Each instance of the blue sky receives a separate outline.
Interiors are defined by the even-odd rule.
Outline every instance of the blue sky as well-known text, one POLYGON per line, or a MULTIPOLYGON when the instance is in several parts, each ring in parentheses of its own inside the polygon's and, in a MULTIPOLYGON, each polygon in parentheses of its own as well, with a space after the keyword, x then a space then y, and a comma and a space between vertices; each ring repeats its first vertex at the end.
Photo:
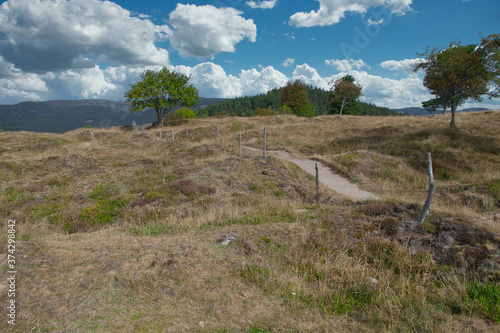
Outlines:
MULTIPOLYGON (((362 100, 391 108, 418 106, 430 96, 422 84, 422 74, 411 73, 411 66, 427 46, 444 47, 456 39, 466 44, 480 42, 479 32, 484 36, 500 32, 500 0, 363 0, 359 1, 343 0, 268 0, 264 1, 228 0, 176 2, 144 0, 140 1, 56 0, 7 0, 0 5, 0 104, 10 104, 30 100, 73 99, 100 99, 121 100, 129 85, 139 79, 139 74, 147 69, 158 69, 164 66, 189 75, 203 97, 232 97, 258 94, 283 85, 290 80, 301 79, 306 83, 328 89, 331 80, 351 73, 363 87, 362 100)), ((480 106, 500 109, 500 100, 485 100, 480 106)), ((464 106, 479 106, 476 102, 464 106)))

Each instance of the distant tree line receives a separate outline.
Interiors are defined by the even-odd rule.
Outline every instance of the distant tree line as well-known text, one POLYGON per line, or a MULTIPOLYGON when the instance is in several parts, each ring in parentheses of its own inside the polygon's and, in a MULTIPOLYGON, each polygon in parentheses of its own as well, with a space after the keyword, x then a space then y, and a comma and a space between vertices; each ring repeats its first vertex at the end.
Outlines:
MULTIPOLYGON (((264 115, 294 113, 298 115, 310 116, 332 114, 339 114, 338 105, 338 100, 334 99, 333 92, 295 81, 290 83, 285 87, 273 89, 266 93, 253 96, 238 97, 233 99, 222 101, 199 110, 198 117, 227 116, 243 116, 248 117, 256 115, 264 115), (291 102, 283 103, 283 100, 287 101, 291 99, 300 99, 298 106, 288 104, 298 104, 291 102), (285 97, 284 92, 288 89, 293 90, 285 97), (302 85, 304 89, 299 88, 302 85), (307 97, 306 101, 302 100, 307 97), (295 106, 296 110, 292 110, 295 106)), ((392 111, 385 107, 380 107, 373 104, 361 102, 354 100, 344 105, 344 113, 364 115, 371 115, 386 116, 401 115, 401 113, 392 111)))

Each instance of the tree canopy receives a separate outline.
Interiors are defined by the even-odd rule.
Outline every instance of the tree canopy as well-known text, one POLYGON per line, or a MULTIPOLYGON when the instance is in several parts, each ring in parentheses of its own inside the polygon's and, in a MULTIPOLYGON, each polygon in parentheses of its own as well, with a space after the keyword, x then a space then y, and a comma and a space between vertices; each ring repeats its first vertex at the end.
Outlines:
POLYGON ((125 95, 127 102, 131 103, 131 112, 138 112, 142 111, 146 108, 151 108, 156 111, 158 124, 160 125, 165 114, 171 111, 173 107, 180 105, 190 107, 197 105, 199 97, 197 89, 192 85, 188 85, 189 77, 183 74, 171 71, 165 67, 158 71, 148 70, 141 74, 141 81, 131 85, 131 88, 125 95))
POLYGON ((500 97, 500 34, 494 34, 482 39, 481 45, 463 45, 459 42, 452 42, 447 49, 435 48, 431 50, 427 49, 426 53, 418 55, 425 57, 423 61, 414 67, 415 72, 421 69, 425 71, 423 83, 435 98, 422 103, 425 108, 430 109, 441 107, 445 110, 450 105, 452 118, 449 126, 455 126, 455 115, 457 107, 469 99, 481 102, 484 95, 491 97, 500 97))
POLYGON ((346 113, 353 114, 359 114, 360 108, 357 100, 361 95, 362 87, 355 83, 355 79, 352 75, 347 75, 339 79, 333 80, 329 83, 334 85, 331 89, 332 95, 332 112, 337 113, 341 116, 345 108, 346 113))
POLYGON ((293 82, 288 82, 286 86, 282 88, 280 92, 280 96, 282 103, 290 108, 295 115, 300 116, 311 117, 315 115, 313 107, 310 102, 308 92, 307 85, 300 80, 296 80, 293 82))

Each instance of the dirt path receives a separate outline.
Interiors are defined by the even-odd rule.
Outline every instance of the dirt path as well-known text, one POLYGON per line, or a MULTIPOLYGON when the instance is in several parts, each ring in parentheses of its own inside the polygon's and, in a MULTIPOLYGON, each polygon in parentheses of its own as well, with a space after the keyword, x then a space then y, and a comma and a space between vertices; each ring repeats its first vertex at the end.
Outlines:
MULTIPOLYGON (((357 200, 380 199, 380 197, 366 191, 361 190, 353 183, 337 174, 332 172, 330 168, 319 162, 312 160, 295 158, 289 153, 282 151, 267 150, 267 153, 282 159, 292 162, 308 173, 314 176, 316 175, 315 165, 318 163, 319 173, 319 179, 321 183, 338 193, 342 194, 352 199, 357 200)), ((262 150, 247 146, 243 146, 243 148, 254 151, 262 152, 262 150)))

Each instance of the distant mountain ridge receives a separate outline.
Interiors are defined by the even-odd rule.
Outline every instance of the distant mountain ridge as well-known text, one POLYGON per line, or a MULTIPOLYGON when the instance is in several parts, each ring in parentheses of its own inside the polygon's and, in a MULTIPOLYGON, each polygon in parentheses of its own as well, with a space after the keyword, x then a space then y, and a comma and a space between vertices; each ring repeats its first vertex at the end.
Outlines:
MULTIPOLYGON (((28 102, 23 102, 13 105, 0 105, 0 127, 7 131, 23 131, 60 133, 87 126, 103 128, 113 126, 120 126, 131 123, 134 121, 139 124, 153 123, 156 119, 156 114, 154 110, 148 109, 142 112, 130 113, 130 105, 126 102, 122 101, 98 100, 54 100, 56 101, 28 102)), ((200 98, 197 108, 201 108, 225 100, 218 98, 200 98)))

